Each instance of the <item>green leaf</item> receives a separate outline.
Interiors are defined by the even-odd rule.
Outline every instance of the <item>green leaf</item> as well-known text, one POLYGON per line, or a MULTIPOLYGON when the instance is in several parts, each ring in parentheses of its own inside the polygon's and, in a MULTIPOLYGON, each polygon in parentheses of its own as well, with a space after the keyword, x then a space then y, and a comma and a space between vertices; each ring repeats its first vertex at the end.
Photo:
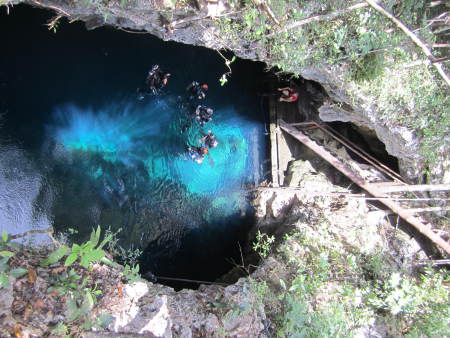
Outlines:
POLYGON ((51 332, 53 335, 64 336, 66 335, 68 331, 68 327, 64 324, 61 322, 59 322, 52 330, 51 332))
POLYGON ((27 269, 19 268, 15 269, 13 269, 9 271, 9 275, 10 275, 16 278, 20 277, 27 273, 28 271, 27 269))
POLYGON ((2 241, 6 243, 8 240, 8 233, 4 231, 2 233, 2 241))
POLYGON ((9 265, 7 264, 10 258, 11 257, 4 257, 0 259, 0 271, 4 271, 8 269, 9 267, 9 265))
POLYGON ((81 288, 84 288, 86 286, 90 279, 90 277, 87 277, 83 279, 81 284, 81 288))
POLYGON ((89 263, 99 261, 105 256, 105 252, 103 250, 95 249, 97 250, 92 250, 92 251, 84 255, 81 260, 81 265, 86 268, 90 267, 89 266, 89 263))
POLYGON ((0 251, 0 256, 6 257, 10 257, 14 256, 14 253, 10 251, 0 251))
POLYGON ((105 329, 111 324, 114 319, 114 317, 110 314, 106 313, 102 313, 97 319, 97 325, 101 328, 105 329))
POLYGON ((80 311, 72 294, 71 296, 67 298, 66 305, 67 303, 68 314, 67 318, 69 321, 73 321, 77 319, 80 315, 80 311))
POLYGON ((76 253, 71 253, 66 259, 64 265, 65 266, 69 266, 71 265, 77 260, 78 256, 76 253))
POLYGON ((138 263, 136 266, 132 268, 132 272, 137 274, 138 272, 139 274, 140 266, 138 263))
POLYGON ((284 280, 280 279, 279 282, 280 280, 280 284, 283 289, 286 290, 287 288, 285 283, 284 280))
POLYGON ((85 318, 83 322, 80 327, 83 330, 85 330, 89 331, 93 329, 95 323, 94 322, 91 318, 85 318))
POLYGON ((228 82, 227 76, 226 78, 226 74, 223 74, 221 78, 220 77, 219 81, 222 87, 223 86, 228 82))
POLYGON ((102 249, 104 245, 108 243, 112 238, 112 235, 109 235, 105 237, 101 243, 97 248, 98 249, 102 249))
POLYGON ((102 258, 101 261, 102 262, 108 265, 113 267, 117 266, 117 263, 115 263, 109 259, 106 256, 102 258))
POLYGON ((94 248, 97 245, 100 238, 100 232, 101 230, 99 225, 97 228, 97 229, 92 231, 89 242, 91 242, 93 245, 94 248))
MULTIPOLYGON (((94 248, 96 244, 92 243, 94 242, 89 241, 81 245, 81 251, 85 252, 89 252, 94 249, 94 248)), ((81 253, 80 253, 81 255, 83 254, 81 253)))
POLYGON ((66 253, 68 251, 68 247, 64 246, 61 246, 61 247, 49 255, 49 257, 44 260, 39 264, 42 266, 44 266, 49 265, 55 263, 61 259, 66 253))
POLYGON ((300 287, 298 284, 293 284, 289 289, 288 291, 292 292, 296 290, 300 287))
POLYGON ((94 306, 94 300, 91 294, 92 293, 87 292, 84 297, 83 301, 79 309, 81 315, 87 314, 94 306))
POLYGON ((81 247, 77 244, 73 244, 72 247, 71 251, 73 252, 71 253, 79 253, 81 249, 81 247))
POLYGON ((8 276, 4 273, 0 273, 0 287, 7 288, 9 285, 9 280, 8 276))
POLYGON ((80 262, 81 266, 85 268, 85 269, 89 269, 89 263, 90 263, 86 257, 87 256, 82 256, 80 262))

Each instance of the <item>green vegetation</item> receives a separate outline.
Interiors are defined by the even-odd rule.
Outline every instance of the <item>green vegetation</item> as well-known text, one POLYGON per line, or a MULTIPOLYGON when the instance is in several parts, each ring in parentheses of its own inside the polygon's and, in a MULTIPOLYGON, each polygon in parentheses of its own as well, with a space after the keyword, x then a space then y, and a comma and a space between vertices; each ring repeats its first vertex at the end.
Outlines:
MULTIPOLYGON (((369 102, 366 110, 376 110, 385 124, 406 126, 422 137, 421 152, 430 165, 444 157, 447 150, 448 124, 450 117, 448 88, 429 63, 423 54, 395 24, 369 6, 353 9, 349 6, 357 4, 341 0, 325 1, 312 0, 299 2, 295 0, 277 1, 237 1, 228 1, 239 14, 221 17, 217 23, 220 32, 216 37, 233 50, 240 51, 243 46, 250 46, 258 57, 282 71, 296 74, 308 67, 325 67, 341 80, 348 92, 356 103, 369 102)), ((431 7, 425 0, 385 1, 379 3, 388 11, 392 13, 418 35, 423 42, 430 45, 443 38, 430 20, 446 9, 439 7, 431 7)), ((445 49, 434 49, 435 58, 445 56, 445 49)))
POLYGON ((100 313, 96 307, 100 299, 110 296, 117 288, 121 288, 122 282, 135 282, 140 280, 139 271, 139 265, 131 267, 127 264, 121 273, 105 266, 101 262, 118 267, 106 258, 106 252, 102 249, 114 238, 110 232, 101 240, 101 228, 93 229, 89 239, 80 245, 74 243, 71 247, 62 244, 50 254, 46 248, 38 248, 26 247, 11 241, 7 233, 3 233, 0 242, 0 289, 9 286, 12 279, 17 304, 24 302, 23 307, 27 309, 24 314, 25 318, 32 316, 35 311, 39 317, 39 311, 45 309, 47 317, 58 316, 57 325, 49 324, 46 333, 54 335, 67 337, 78 336, 84 331, 94 328, 106 328, 113 318, 107 313, 100 313), (10 266, 9 259, 14 259, 10 266), (21 287, 25 282, 26 288, 21 287), (23 280, 27 276, 26 282, 23 280))
POLYGON ((8 263, 11 257, 14 257, 16 254, 15 250, 17 247, 17 243, 11 242, 9 241, 9 237, 7 233, 3 231, 0 243, 0 289, 9 287, 9 277, 17 278, 22 276, 28 272, 26 269, 20 268, 11 268, 8 263))
MULTIPOLYGON (((102 249, 109 241, 112 236, 110 235, 106 236, 100 244, 98 244, 100 239, 100 232, 101 230, 99 226, 97 230, 93 230, 89 240, 81 245, 73 244, 70 253, 67 257, 65 261, 64 266, 69 266, 78 260, 80 260, 80 264, 86 269, 88 269, 91 263, 101 261, 105 257, 105 253, 102 249)), ((69 250, 66 246, 62 246, 55 251, 46 259, 41 262, 41 265, 44 266, 55 263, 61 259, 69 250)))
POLYGON ((254 242, 252 247, 254 251, 258 253, 259 254, 261 258, 266 258, 269 254, 271 249, 271 245, 273 244, 275 240, 275 236, 270 236, 266 234, 259 231, 258 231, 256 235, 256 241, 254 242))
POLYGON ((109 238, 107 245, 107 249, 109 253, 113 256, 115 260, 124 265, 135 266, 139 258, 142 254, 142 250, 138 248, 130 247, 132 248, 124 249, 119 243, 119 235, 122 231, 122 228, 120 228, 114 232, 109 227, 105 232, 105 236, 109 238))
POLYGON ((140 277, 139 272, 140 268, 139 264, 136 265, 131 267, 127 264, 124 269, 123 274, 126 279, 129 283, 134 283, 140 280, 140 277))
MULTIPOLYGON (((450 313, 449 295, 445 285, 448 276, 443 272, 426 269, 420 273, 412 274, 403 267, 395 267, 389 263, 389 255, 381 250, 370 254, 343 247, 341 242, 325 234, 333 225, 322 219, 318 233, 307 227, 288 236, 273 256, 279 263, 278 268, 272 271, 271 280, 250 278, 250 284, 256 299, 254 306, 261 303, 279 337, 350 337, 377 327, 390 332, 379 332, 380 335, 417 337, 421 336, 434 337, 444 337, 448 332, 448 320, 450 313), (277 277, 284 274, 284 279, 277 277)), ((253 247, 258 248, 267 246, 267 235, 260 235, 253 247)))

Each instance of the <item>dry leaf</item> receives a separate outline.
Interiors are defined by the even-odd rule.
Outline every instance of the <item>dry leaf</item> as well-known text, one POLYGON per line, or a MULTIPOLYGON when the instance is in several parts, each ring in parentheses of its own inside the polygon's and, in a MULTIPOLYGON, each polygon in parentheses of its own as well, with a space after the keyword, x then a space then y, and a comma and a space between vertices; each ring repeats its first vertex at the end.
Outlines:
POLYGON ((119 283, 118 286, 118 293, 119 297, 123 297, 123 288, 121 283, 119 283))
POLYGON ((37 299, 34 304, 34 309, 39 310, 41 310, 46 307, 46 306, 43 300, 41 299, 37 299))
POLYGON ((59 295, 60 294, 59 290, 55 289, 49 294, 50 297, 54 297, 59 295))
POLYGON ((62 267, 58 267, 51 270, 51 273, 54 274, 60 273, 66 270, 67 268, 68 267, 60 266, 62 267))
POLYGON ((18 324, 15 324, 13 328, 14 332, 16 338, 23 338, 21 327, 21 325, 17 323, 18 324))
POLYGON ((36 276, 36 271, 30 268, 28 270, 28 278, 29 282, 34 283, 36 282, 37 274, 36 276))

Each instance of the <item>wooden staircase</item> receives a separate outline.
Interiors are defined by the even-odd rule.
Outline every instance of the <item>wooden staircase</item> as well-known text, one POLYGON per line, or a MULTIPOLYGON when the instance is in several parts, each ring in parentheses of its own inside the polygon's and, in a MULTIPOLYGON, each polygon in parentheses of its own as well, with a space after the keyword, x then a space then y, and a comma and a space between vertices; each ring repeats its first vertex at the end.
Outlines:
MULTIPOLYGON (((408 185, 396 172, 389 168, 353 143, 347 140, 332 129, 326 126, 313 121, 309 122, 295 123, 286 123, 283 119, 278 119, 278 127, 282 130, 290 135, 328 162, 348 178, 370 194, 398 215, 437 245, 450 255, 450 244, 433 231, 428 225, 424 224, 420 218, 415 216, 415 213, 426 209, 413 209, 403 207, 397 200, 386 194, 397 192, 426 191, 446 191, 450 190, 450 185, 441 184, 439 185, 408 185), (341 158, 325 147, 312 139, 306 133, 301 130, 303 128, 317 128, 327 135, 352 152, 358 155, 386 177, 386 181, 371 183, 364 179, 341 158)), ((433 208, 429 208, 425 211, 428 211, 433 208)))

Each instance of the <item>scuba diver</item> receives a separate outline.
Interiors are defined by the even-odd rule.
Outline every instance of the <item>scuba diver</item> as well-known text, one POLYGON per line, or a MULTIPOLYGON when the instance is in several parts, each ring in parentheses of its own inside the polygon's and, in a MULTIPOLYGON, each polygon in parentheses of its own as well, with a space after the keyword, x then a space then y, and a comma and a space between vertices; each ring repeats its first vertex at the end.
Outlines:
POLYGON ((193 146, 188 146, 187 149, 187 151, 191 159, 196 162, 200 164, 202 163, 204 159, 206 154, 208 154, 208 149, 207 147, 199 146, 201 147, 193 146))
POLYGON ((194 114, 196 119, 198 120, 200 125, 202 126, 212 120, 213 111, 214 110, 203 105, 198 105, 196 109, 194 114))
POLYGON ((170 73, 166 73, 162 71, 159 65, 154 65, 148 73, 145 83, 145 89, 139 88, 138 91, 139 95, 139 99, 143 99, 145 94, 149 94, 158 95, 162 88, 167 84, 168 80, 171 75, 170 73))
POLYGON ((209 130, 208 133, 203 135, 203 137, 199 140, 201 144, 203 144, 207 146, 208 148, 212 148, 217 147, 218 143, 218 142, 215 135, 213 134, 211 130, 209 130))
POLYGON ((208 90, 208 86, 209 85, 205 84, 200 85, 197 81, 193 81, 186 89, 187 93, 188 91, 188 96, 189 100, 199 99, 200 100, 204 99, 206 96, 206 91, 208 90))

